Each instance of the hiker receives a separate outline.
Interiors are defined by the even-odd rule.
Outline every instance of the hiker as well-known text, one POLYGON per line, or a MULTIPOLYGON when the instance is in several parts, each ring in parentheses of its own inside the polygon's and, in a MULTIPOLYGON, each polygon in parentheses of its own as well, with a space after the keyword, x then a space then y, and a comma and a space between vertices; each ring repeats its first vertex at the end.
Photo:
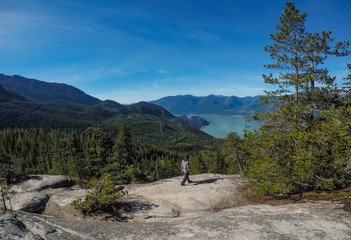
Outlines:
POLYGON ((185 186, 185 182, 188 181, 188 183, 192 183, 192 182, 189 178, 190 171, 189 160, 189 155, 186 155, 184 159, 182 161, 181 166, 181 170, 184 175, 184 177, 181 183, 181 186, 185 186))

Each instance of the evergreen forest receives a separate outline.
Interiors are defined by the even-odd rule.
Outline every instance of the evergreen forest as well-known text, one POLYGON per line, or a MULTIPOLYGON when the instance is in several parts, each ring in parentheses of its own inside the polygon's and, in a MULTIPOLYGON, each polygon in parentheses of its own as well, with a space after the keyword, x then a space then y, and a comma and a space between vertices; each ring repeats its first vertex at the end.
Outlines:
MULTIPOLYGON (((62 174, 68 176, 73 180, 84 182, 93 177, 100 177, 105 173, 110 173, 115 182, 119 184, 135 182, 148 182, 180 175, 180 161, 188 151, 188 147, 173 149, 154 144, 150 144, 133 139, 127 127, 122 126, 115 138, 99 127, 90 127, 81 132, 56 130, 45 131, 37 128, 23 129, 5 129, 0 131, 0 141, 1 147, 0 154, 2 175, 9 171, 27 175, 34 174, 62 174)), ((192 161, 193 173, 216 172, 227 173, 224 164, 224 157, 214 148, 193 151, 194 161, 192 161), (222 163, 214 165, 213 158, 222 163)))

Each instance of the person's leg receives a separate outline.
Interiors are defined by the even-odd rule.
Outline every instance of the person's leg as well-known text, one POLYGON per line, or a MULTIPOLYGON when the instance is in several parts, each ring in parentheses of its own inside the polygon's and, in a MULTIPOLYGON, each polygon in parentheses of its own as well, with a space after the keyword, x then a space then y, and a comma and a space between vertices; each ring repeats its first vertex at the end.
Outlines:
POLYGON ((190 180, 189 175, 191 174, 188 174, 188 178, 187 179, 188 183, 192 183, 194 182, 190 180))
POLYGON ((186 172, 185 171, 183 179, 181 183, 181 185, 185 185, 185 182, 190 180, 188 180, 189 178, 189 174, 190 173, 186 172))
POLYGON ((190 173, 188 173, 187 179, 188 183, 192 183, 193 181, 190 180, 190 173))

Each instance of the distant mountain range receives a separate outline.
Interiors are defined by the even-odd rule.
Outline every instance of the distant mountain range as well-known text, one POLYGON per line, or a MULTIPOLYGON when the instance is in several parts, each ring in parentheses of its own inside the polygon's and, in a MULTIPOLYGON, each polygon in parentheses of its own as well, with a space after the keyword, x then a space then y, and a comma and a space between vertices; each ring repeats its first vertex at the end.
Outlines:
POLYGON ((210 123, 198 117, 190 117, 184 116, 176 117, 172 115, 199 114, 224 114, 247 115, 266 110, 263 106, 259 105, 259 96, 241 98, 233 96, 229 97, 212 95, 205 97, 197 97, 190 95, 171 96, 150 102, 141 102, 130 105, 123 105, 111 100, 102 101, 85 93, 77 88, 66 84, 52 83, 31 79, 16 75, 12 76, 0 74, 0 129, 11 128, 34 128, 72 130, 81 131, 91 126, 100 126, 110 132, 115 132, 123 125, 130 127, 132 135, 138 140, 150 143, 163 144, 173 144, 176 148, 177 144, 193 146, 195 141, 198 146, 206 146, 207 143, 212 144, 213 138, 199 130, 199 128, 210 123))
POLYGON ((225 96, 211 95, 204 97, 198 97, 190 95, 180 95, 176 96, 171 96, 158 99, 150 102, 161 106, 169 111, 173 114, 177 115, 192 114, 209 114, 232 115, 251 115, 255 113, 267 111, 267 106, 259 105, 259 96, 251 97, 247 97, 225 96))
POLYGON ((195 149, 202 149, 203 147, 210 146, 217 140, 189 124, 189 123, 174 116, 170 112, 158 105, 146 102, 141 102, 130 105, 123 105, 111 100, 102 101, 86 94, 82 91, 67 84, 50 83, 18 76, 9 76, 0 74, 0 129, 13 128, 41 128, 45 130, 56 129, 68 131, 82 131, 91 126, 99 126, 111 133, 116 133, 117 130, 124 125, 128 127, 134 139, 144 143, 154 144, 171 147, 176 150, 180 148, 195 149))
MULTIPOLYGON (((57 104, 68 104, 88 106, 92 106, 103 102, 97 98, 93 97, 74 87, 66 84, 56 83, 52 83, 31 79, 16 75, 11 76, 0 74, 0 85, 4 86, 0 89, 2 97, 7 96, 12 98, 32 100, 32 101, 57 104), (7 91, 6 95, 3 91, 7 91)), ((200 97, 189 95, 180 95, 176 96, 171 96, 152 101, 150 103, 156 104, 166 109, 171 113, 176 115, 197 114, 218 114, 251 115, 254 113, 266 111, 267 107, 259 104, 259 96, 251 97, 244 97, 211 95, 204 97, 200 97)), ((107 103, 103 103, 103 106, 117 104, 122 112, 126 112, 122 104, 111 101, 107 103)), ((148 106, 143 109, 149 112, 148 106)), ((0 99, 1 102, 6 99, 0 99)))

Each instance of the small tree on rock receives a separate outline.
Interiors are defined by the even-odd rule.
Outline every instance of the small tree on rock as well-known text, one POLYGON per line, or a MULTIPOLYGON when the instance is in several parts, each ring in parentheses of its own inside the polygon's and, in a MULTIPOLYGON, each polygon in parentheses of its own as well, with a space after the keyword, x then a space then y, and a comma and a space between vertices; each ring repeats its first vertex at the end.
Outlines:
POLYGON ((81 210, 83 214, 88 214, 93 213, 98 211, 102 211, 115 206, 123 196, 127 194, 127 191, 123 191, 123 189, 116 186, 112 180, 111 174, 105 174, 100 178, 98 179, 94 177, 88 181, 88 182, 84 187, 88 189, 88 193, 85 198, 79 198, 73 201, 73 206, 76 208, 81 210))

